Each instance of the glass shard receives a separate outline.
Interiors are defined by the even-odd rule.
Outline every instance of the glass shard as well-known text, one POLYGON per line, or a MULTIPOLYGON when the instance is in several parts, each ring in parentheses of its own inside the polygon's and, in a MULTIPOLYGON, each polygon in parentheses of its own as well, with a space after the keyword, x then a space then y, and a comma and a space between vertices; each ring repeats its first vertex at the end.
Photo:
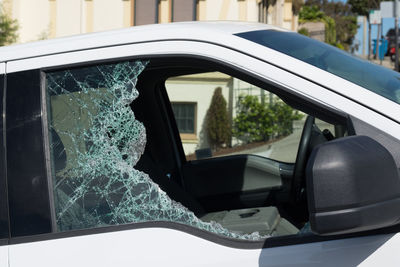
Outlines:
POLYGON ((257 233, 243 235, 228 230, 215 222, 204 222, 197 218, 195 214, 179 203, 173 200, 145 173, 134 168, 144 151, 146 143, 146 130, 142 123, 136 120, 130 105, 139 95, 136 85, 139 75, 149 62, 134 61, 47 73, 47 87, 49 96, 48 105, 50 109, 50 144, 52 156, 52 166, 54 175, 53 186, 58 230, 62 231, 139 222, 158 221, 167 221, 185 224, 228 237, 251 240, 265 238, 257 233))

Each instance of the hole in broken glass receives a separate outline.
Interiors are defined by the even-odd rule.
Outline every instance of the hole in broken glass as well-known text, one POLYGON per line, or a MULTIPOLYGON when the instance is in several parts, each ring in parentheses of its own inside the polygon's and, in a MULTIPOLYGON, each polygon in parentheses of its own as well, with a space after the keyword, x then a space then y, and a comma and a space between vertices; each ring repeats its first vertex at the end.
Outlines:
POLYGON ((139 222, 158 221, 170 221, 189 225, 228 237, 253 240, 264 238, 256 232, 252 234, 241 234, 228 230, 215 222, 204 222, 197 218, 195 214, 179 203, 173 200, 145 173, 134 168, 144 151, 146 140, 146 132, 142 123, 135 119, 134 113, 129 106, 139 95, 136 85, 139 74, 144 70, 148 62, 136 61, 48 73, 47 76, 47 86, 50 97, 49 105, 51 109, 50 130, 52 140, 51 145, 54 173, 54 193, 57 225, 60 231, 139 222), (60 144, 64 146, 65 151, 60 152, 60 144))

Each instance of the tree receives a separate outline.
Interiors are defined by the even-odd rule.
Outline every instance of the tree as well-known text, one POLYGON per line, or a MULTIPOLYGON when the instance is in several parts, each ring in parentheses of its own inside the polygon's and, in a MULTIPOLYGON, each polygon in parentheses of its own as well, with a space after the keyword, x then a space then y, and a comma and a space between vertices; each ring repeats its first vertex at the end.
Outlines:
POLYGON ((12 19, 4 12, 2 8, 0 8, 0 46, 8 45, 16 41, 18 36, 17 33, 18 29, 18 25, 17 21, 12 19))
POLYGON ((309 36, 309 32, 306 28, 302 27, 304 28, 300 28, 298 31, 298 33, 306 36, 309 36))
POLYGON ((229 118, 227 108, 227 103, 225 99, 222 94, 222 87, 217 87, 214 92, 209 108, 206 115, 206 129, 209 140, 212 146, 216 150, 224 145, 228 145, 231 137, 231 130, 229 118))
POLYGON ((343 46, 345 50, 349 50, 349 49, 353 42, 355 34, 357 33, 357 19, 352 10, 352 6, 347 3, 339 1, 337 2, 331 1, 329 2, 325 0, 322 3, 321 8, 327 16, 329 16, 335 21, 336 27, 336 39, 337 43, 343 46))
POLYGON ((305 5, 307 6, 303 6, 299 14, 299 18, 300 22, 308 22, 306 21, 318 22, 316 21, 323 22, 325 25, 325 42, 332 45, 336 45, 336 27, 335 22, 332 18, 328 16, 322 11, 321 11, 319 7, 315 5, 305 5))
POLYGON ((239 98, 238 105, 238 111, 236 116, 234 119, 234 124, 233 135, 244 142, 249 143, 259 141, 267 141, 272 133, 272 117, 266 108, 266 104, 263 105, 259 100, 257 96, 246 95, 239 98))
POLYGON ((298 15, 304 2, 303 0, 292 0, 292 11, 294 15, 298 15))
POLYGON ((307 6, 303 6, 299 14, 299 20, 304 21, 322 21, 325 17, 326 16, 324 12, 320 10, 320 8, 316 5, 305 5, 307 6))
MULTIPOLYGON (((346 3, 340 1, 316 0, 308 0, 305 4, 309 9, 308 13, 312 12, 317 13, 322 21, 322 14, 325 14, 324 21, 327 28, 326 34, 328 34, 326 42, 339 47, 343 47, 343 48, 348 51, 353 42, 355 35, 357 31, 357 23, 352 6, 346 3)), ((308 9, 303 7, 306 11, 308 9)))
POLYGON ((283 136, 287 136, 293 132, 293 120, 297 120, 302 118, 302 115, 286 104, 283 101, 279 100, 272 103, 263 103, 260 101, 258 96, 247 95, 239 97, 238 108, 238 112, 234 120, 234 124, 233 135, 239 139, 248 143, 260 141, 266 141, 283 136))
POLYGON ((335 19, 336 23, 336 31, 337 41, 341 44, 343 45, 345 50, 349 50, 350 47, 353 43, 354 37, 357 32, 357 20, 355 16, 342 16, 335 19))
POLYGON ((380 5, 380 0, 348 0, 348 3, 351 7, 351 11, 356 14, 363 16, 367 16, 368 19, 369 11, 372 9, 378 9, 380 5))

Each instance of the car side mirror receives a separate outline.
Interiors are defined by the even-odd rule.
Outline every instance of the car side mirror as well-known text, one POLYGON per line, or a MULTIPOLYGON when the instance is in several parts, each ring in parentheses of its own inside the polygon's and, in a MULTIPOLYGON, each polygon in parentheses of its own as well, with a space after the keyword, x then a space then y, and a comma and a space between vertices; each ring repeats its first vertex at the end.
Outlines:
POLYGON ((399 223, 400 217, 400 183, 399 172, 392 156, 381 144, 366 136, 353 136, 341 138, 318 146, 312 152, 306 168, 306 179, 310 224, 313 232, 320 235, 331 235, 357 232, 385 227, 399 223))

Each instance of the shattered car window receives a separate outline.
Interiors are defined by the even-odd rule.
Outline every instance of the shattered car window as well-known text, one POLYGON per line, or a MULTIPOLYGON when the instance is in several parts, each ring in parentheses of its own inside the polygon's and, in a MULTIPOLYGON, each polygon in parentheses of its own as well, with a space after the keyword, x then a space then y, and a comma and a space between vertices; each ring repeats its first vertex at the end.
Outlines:
POLYGON ((235 238, 256 240, 264 237, 256 233, 244 235, 230 231, 215 222, 203 222, 184 206, 173 200, 145 173, 134 168, 144 151, 146 143, 146 130, 143 124, 136 119, 130 105, 139 95, 136 85, 140 74, 146 67, 147 61, 132 61, 119 63, 46 73, 48 99, 50 148, 51 152, 56 223, 59 231, 141 222, 158 221, 167 221, 185 224, 225 236, 235 238))

